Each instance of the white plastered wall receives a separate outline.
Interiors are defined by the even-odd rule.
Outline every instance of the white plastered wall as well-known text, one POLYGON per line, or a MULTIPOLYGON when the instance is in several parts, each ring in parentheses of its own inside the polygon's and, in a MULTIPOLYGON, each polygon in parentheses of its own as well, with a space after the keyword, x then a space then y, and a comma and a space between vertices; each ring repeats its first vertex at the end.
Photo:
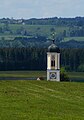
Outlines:
POLYGON ((48 52, 47 55, 47 80, 54 81, 60 81, 60 53, 54 53, 48 52), (51 55, 55 55, 55 70, 51 70, 51 55), (50 73, 52 72, 56 72, 57 76, 57 78, 55 79, 50 79, 50 73))

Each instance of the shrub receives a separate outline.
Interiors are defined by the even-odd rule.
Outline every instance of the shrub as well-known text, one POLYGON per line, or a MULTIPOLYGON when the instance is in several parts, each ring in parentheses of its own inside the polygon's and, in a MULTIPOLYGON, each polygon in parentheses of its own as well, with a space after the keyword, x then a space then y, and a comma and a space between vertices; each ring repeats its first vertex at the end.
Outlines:
POLYGON ((70 81, 70 80, 66 72, 64 67, 62 67, 61 70, 60 77, 60 81, 70 81))
POLYGON ((70 81, 68 75, 65 73, 61 73, 60 76, 60 81, 70 81))

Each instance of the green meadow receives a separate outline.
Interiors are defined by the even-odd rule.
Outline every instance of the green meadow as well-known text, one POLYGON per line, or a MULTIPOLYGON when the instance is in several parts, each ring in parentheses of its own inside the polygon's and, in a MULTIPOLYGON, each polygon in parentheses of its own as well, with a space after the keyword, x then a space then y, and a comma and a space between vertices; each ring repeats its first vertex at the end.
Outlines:
POLYGON ((68 72, 67 74, 69 77, 71 81, 82 82, 84 82, 84 72, 68 72))
POLYGON ((46 77, 46 71, 0 71, 0 77, 4 77, 2 78, 7 77, 26 77, 24 78, 29 77, 46 77))
MULTIPOLYGON (((53 28, 56 34, 60 34, 64 32, 64 30, 69 31, 69 27, 65 26, 67 27, 62 26, 50 25, 29 25, 15 24, 9 24, 8 26, 9 30, 13 33, 12 34, 6 31, 4 33, 0 33, 0 40, 14 40, 15 37, 28 37, 26 38, 34 37, 38 35, 45 36, 48 38, 52 38, 51 37, 52 30, 53 28), (24 31, 25 29, 27 33, 31 35, 27 36, 29 35, 26 36, 24 35, 20 35, 19 36, 18 31, 22 31, 23 30, 24 31)), ((80 41, 84 41, 84 37, 66 37, 61 41, 66 42, 72 40, 80 41)), ((5 25, 0 23, 0 27, 3 27, 3 29, 5 25)))
MULTIPOLYGON (((16 78, 14 77, 18 78, 22 78, 20 77, 25 78, 29 78, 27 77, 31 78, 29 77, 33 78, 31 77, 39 78, 37 77, 42 77, 46 78, 46 76, 47 72, 45 71, 0 71, 0 78, 10 78, 10 77, 13 78, 13 77, 16 78)), ((67 74, 69 77, 71 81, 83 81, 84 83, 84 72, 67 72, 67 74)), ((2 79, 2 80, 3 80, 4 79, 2 79)))
MULTIPOLYGON (((9 30, 13 33, 12 34, 6 31, 4 33, 0 33, 0 40, 3 40, 4 37, 4 40, 14 40, 14 38, 18 36, 31 37, 39 35, 45 36, 49 38, 51 37, 51 33, 53 32, 51 32, 53 28, 55 30, 56 34, 63 32, 64 30, 68 30, 70 28, 68 27, 59 26, 51 25, 29 25, 15 24, 9 24, 8 26, 9 30), (27 34, 27 36, 21 35, 18 34, 18 31, 23 31, 21 30, 26 30, 27 33, 31 35, 28 36, 27 34)), ((0 27, 5 27, 3 26, 5 25, 0 23, 0 27)))
POLYGON ((0 120, 84 120, 84 83, 68 82, 56 82, 38 81, 31 81, 19 80, 17 81, 0 81, 0 120))
MULTIPOLYGON (((44 80, 45 81, 27 80, 0 80, 0 120, 84 120, 84 83, 82 82, 52 82, 44 80)), ((23 76, 28 77, 32 77, 46 76, 46 72, 44 71, 38 72, 40 71, 1 71, 0 73, 0 77, 19 77, 23 76)), ((83 73, 68 73, 68 75, 74 77, 74 79, 76 75, 84 77, 83 73)))

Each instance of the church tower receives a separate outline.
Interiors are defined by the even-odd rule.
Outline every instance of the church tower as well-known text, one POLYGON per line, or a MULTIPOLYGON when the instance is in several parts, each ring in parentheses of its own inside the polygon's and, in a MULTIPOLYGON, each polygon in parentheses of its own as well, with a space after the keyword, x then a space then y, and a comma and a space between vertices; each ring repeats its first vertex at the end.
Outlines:
POLYGON ((48 47, 47 56, 47 80, 52 81, 60 81, 60 49, 55 45, 54 40, 53 38, 53 43, 48 47))

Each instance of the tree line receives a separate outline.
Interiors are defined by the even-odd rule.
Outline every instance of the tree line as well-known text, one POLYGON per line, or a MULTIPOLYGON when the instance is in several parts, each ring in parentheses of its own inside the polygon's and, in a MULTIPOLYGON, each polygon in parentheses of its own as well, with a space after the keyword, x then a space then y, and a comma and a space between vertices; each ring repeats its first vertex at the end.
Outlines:
POLYGON ((82 17, 78 16, 80 17, 70 18, 63 18, 59 17, 58 19, 58 17, 44 18, 39 19, 35 18, 27 19, 18 19, 10 18, 12 19, 8 18, 4 18, 0 19, 0 23, 11 24, 21 24, 25 25, 23 24, 34 25, 49 25, 64 26, 84 26, 84 17, 82 17))
MULTIPOLYGON (((42 49, 43 48, 38 48, 34 47, 26 48, 22 47, 24 48, 0 48, 0 70, 46 70, 47 64, 47 53, 46 55, 47 50, 46 48, 42 49)), ((61 49, 61 67, 66 67, 64 68, 68 71, 84 71, 84 49, 61 49)))

